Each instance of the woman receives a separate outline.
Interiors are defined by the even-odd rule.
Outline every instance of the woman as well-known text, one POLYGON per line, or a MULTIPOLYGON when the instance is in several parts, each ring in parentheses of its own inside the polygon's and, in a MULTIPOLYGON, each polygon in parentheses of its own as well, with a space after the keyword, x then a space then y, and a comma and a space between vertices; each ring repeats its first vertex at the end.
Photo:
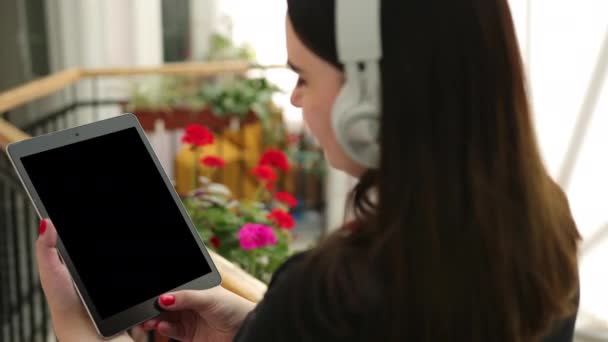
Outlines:
MULTIPOLYGON (((322 340, 345 341, 571 341, 578 302, 577 244, 579 236, 564 194, 545 171, 534 136, 521 61, 507 0, 410 0, 381 2, 381 55, 380 66, 379 164, 375 164, 344 144, 343 133, 333 120, 336 99, 349 76, 339 58, 335 30, 335 5, 333 0, 288 0, 286 31, 289 62, 300 77, 292 95, 292 103, 303 110, 304 119, 323 148, 329 163, 360 179, 351 197, 356 219, 308 253, 291 258, 275 275, 264 300, 257 306, 221 288, 204 291, 182 291, 161 296, 159 303, 168 313, 143 324, 144 328, 185 341, 258 341, 313 341, 322 340)), ((48 227, 37 243, 41 281, 50 306, 56 332, 62 341, 85 341, 97 339, 54 249, 56 234, 51 222, 43 221, 48 227)), ((125 334, 115 340, 130 340, 125 334)))

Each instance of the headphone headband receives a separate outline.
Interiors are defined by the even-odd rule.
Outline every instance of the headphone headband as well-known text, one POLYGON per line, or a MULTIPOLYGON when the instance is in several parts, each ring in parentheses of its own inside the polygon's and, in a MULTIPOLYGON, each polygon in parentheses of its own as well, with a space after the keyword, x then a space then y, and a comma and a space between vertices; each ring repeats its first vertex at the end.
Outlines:
POLYGON ((380 60, 382 56, 381 39, 381 11, 380 6, 381 0, 335 0, 336 44, 338 59, 344 66, 345 82, 334 104, 331 120, 336 138, 347 154, 355 161, 365 166, 372 168, 378 167, 380 155, 380 147, 378 141, 378 135, 380 123, 381 91, 380 60))
POLYGON ((380 0, 336 0, 336 37, 338 57, 342 63, 369 61, 375 61, 380 59, 382 55, 381 42, 380 9, 380 0))

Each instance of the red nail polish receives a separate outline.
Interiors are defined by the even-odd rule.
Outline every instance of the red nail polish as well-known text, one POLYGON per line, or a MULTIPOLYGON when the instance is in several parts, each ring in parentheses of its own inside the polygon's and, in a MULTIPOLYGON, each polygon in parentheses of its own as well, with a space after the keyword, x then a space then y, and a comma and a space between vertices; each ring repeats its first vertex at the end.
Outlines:
POLYGON ((171 295, 161 295, 160 298, 160 303, 165 306, 169 306, 174 304, 175 302, 175 296, 171 295))
POLYGON ((41 235, 45 232, 46 228, 46 220, 42 220, 40 223, 39 230, 39 235, 41 235))

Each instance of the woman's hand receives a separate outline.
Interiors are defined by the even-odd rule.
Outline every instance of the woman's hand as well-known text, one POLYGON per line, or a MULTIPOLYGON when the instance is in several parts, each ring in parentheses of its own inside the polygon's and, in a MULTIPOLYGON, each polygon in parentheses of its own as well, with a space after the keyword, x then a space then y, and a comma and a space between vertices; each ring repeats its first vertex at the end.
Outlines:
MULTIPOLYGON (((37 261, 41 284, 49 306, 55 332, 59 340, 63 342, 80 341, 105 341, 97 333, 73 285, 72 279, 66 267, 61 261, 56 247, 57 239, 57 233, 51 221, 45 218, 40 225, 40 235, 37 242, 36 249, 37 261)), ((110 341, 133 341, 126 333, 116 337, 110 341)))
POLYGON ((232 341, 248 313, 254 308, 255 304, 219 286, 211 289, 199 291, 193 290, 176 291, 159 297, 159 305, 167 311, 157 318, 142 323, 143 328, 147 330, 155 329, 160 334, 182 341, 232 341))

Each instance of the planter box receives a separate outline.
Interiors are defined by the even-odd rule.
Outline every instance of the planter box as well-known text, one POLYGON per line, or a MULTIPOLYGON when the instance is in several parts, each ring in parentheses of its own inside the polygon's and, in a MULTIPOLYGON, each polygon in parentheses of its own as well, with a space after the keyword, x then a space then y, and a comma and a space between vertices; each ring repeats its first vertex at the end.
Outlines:
MULTIPOLYGON (((224 169, 220 170, 214 174, 213 179, 224 184, 229 187, 237 198, 252 197, 258 186, 256 179, 249 172, 256 164, 263 150, 262 137, 263 133, 260 122, 255 113, 251 112, 236 125, 232 118, 219 118, 208 109, 197 111, 184 107, 177 107, 170 110, 140 108, 131 111, 138 119, 145 131, 154 132, 156 120, 163 120, 165 129, 169 132, 178 131, 191 124, 200 124, 209 128, 216 134, 216 141, 214 145, 205 147, 200 151, 205 155, 212 154, 217 155, 225 159, 227 163, 224 169)), ((292 169, 279 180, 279 187, 283 190, 293 193, 301 199, 304 207, 315 207, 323 202, 322 181, 302 170, 295 164, 292 169)), ((173 162, 171 166, 177 192, 182 196, 192 189, 194 174, 194 161, 198 159, 193 154, 185 145, 172 152, 171 158, 173 162)))

